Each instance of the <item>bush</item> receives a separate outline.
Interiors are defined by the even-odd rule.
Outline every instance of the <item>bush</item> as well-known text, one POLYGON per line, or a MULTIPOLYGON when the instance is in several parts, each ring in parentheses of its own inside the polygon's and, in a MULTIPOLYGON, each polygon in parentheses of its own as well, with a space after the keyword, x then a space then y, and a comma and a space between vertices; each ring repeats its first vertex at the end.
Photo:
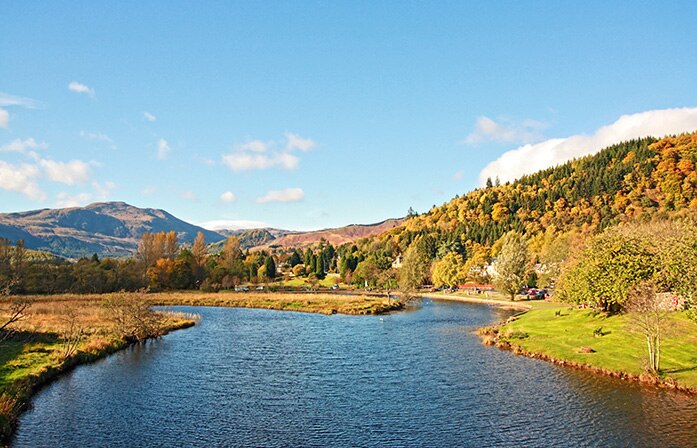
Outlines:
POLYGON ((143 293, 137 294, 116 293, 108 295, 104 302, 108 318, 113 322, 115 334, 128 342, 140 342, 149 338, 162 336, 163 330, 163 315, 152 310, 148 302, 143 293))

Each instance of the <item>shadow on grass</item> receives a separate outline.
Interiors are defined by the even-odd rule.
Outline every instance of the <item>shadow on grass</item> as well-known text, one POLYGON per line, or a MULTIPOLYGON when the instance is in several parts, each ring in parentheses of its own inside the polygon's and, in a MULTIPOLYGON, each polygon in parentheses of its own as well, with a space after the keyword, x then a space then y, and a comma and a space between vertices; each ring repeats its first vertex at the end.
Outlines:
POLYGON ((682 368, 666 369, 662 369, 662 372, 666 374, 684 373, 685 372, 697 371, 697 365, 694 365, 694 366, 682 368))

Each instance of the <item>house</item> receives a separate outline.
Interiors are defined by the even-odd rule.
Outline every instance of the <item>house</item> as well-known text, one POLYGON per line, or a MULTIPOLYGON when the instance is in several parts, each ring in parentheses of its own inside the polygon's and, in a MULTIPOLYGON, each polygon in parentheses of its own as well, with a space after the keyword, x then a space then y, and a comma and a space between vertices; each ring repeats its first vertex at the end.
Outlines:
POLYGON ((402 266, 402 256, 400 255, 398 255, 394 261, 392 263, 392 268, 396 269, 400 269, 402 266))

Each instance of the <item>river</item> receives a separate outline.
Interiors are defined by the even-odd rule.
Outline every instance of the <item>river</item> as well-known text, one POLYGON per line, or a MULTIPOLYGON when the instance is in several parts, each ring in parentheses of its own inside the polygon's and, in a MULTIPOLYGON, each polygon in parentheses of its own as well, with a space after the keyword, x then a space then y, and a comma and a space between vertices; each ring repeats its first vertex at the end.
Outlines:
POLYGON ((94 364, 79 367, 37 393, 32 409, 22 416, 12 447, 171 447, 175 446, 362 447, 604 446, 641 447, 697 446, 697 399, 566 368, 483 346, 472 332, 476 327, 504 319, 512 312, 481 305, 427 300, 417 309, 383 316, 333 316, 251 309, 182 307, 176 309, 200 314, 203 318, 197 327, 172 333, 157 341, 122 351, 94 364))

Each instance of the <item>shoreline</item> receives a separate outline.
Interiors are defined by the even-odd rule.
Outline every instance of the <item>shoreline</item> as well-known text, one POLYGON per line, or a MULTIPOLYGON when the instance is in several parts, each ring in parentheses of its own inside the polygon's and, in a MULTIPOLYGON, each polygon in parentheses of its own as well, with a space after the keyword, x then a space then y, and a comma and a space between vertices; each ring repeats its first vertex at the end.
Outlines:
POLYGON ((599 375, 636 383, 641 386, 673 391, 691 396, 697 395, 697 387, 689 386, 682 384, 673 378, 664 379, 647 373, 636 374, 623 371, 610 369, 582 362, 561 358, 541 352, 528 350, 508 340, 503 341, 499 340, 499 330, 510 322, 533 308, 533 306, 511 317, 505 321, 477 328, 474 332, 480 337, 482 344, 489 346, 494 346, 500 350, 509 351, 516 355, 540 360, 563 367, 584 371, 599 375))
MULTIPOLYGON (((46 367, 41 371, 18 380, 6 389, 0 393, 0 398, 12 401, 12 411, 6 415, 7 419, 0 428, 0 446, 5 447, 9 446, 22 414, 31 409, 33 397, 45 387, 80 366, 92 364, 120 351, 130 348, 140 342, 130 342, 122 339, 112 341, 107 345, 94 352, 88 352, 82 351, 65 360, 59 365, 46 367)), ((189 320, 174 324, 164 330, 163 334, 155 338, 149 338, 141 343, 147 343, 175 331, 190 328, 196 325, 195 321, 189 320)))
POLYGON ((501 308, 518 310, 524 312, 534 309, 532 305, 520 302, 506 301, 488 298, 481 298, 433 293, 419 294, 423 297, 432 299, 453 301, 469 303, 474 303, 486 305, 493 305, 501 308))

